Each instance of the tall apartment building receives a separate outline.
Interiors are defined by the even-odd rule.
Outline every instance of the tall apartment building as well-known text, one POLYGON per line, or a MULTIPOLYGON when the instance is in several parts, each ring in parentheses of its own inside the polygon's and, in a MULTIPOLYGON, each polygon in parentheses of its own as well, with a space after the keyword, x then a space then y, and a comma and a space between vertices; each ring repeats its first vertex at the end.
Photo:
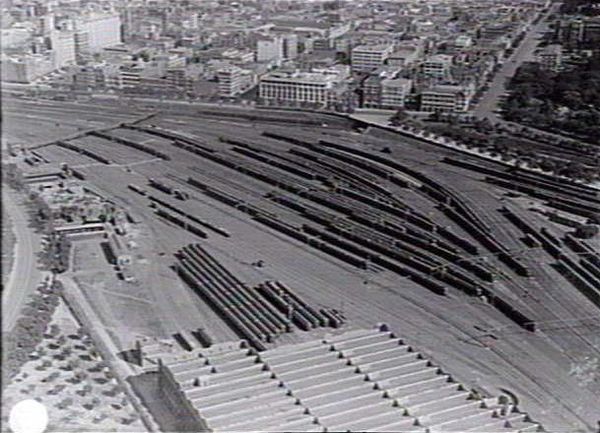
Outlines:
POLYGON ((61 68, 68 65, 75 63, 76 58, 75 51, 75 42, 74 33, 70 31, 53 31, 50 38, 51 40, 52 52, 55 69, 61 68))
POLYGON ((331 101, 334 89, 341 79, 336 75, 310 72, 282 72, 278 71, 266 75, 261 78, 259 88, 259 98, 268 103, 279 103, 283 102, 292 103, 307 103, 322 106, 327 106, 331 101))
POLYGON ((2 29, 0 34, 3 49, 21 47, 28 43, 32 35, 31 29, 26 28, 22 27, 15 26, 6 29, 2 29))
POLYGON ((259 62, 275 62, 279 63, 283 58, 283 47, 282 38, 275 36, 273 37, 263 37, 257 41, 257 53, 256 60, 259 62))
POLYGON ((493 24, 486 25, 480 28, 478 32, 480 40, 485 41, 492 41, 507 35, 514 31, 516 26, 514 23, 491 23, 493 24))
POLYGON ((83 16, 76 21, 76 29, 81 32, 88 32, 88 46, 91 51, 97 51, 103 48, 119 44, 121 43, 121 20, 118 13, 91 13, 91 14, 83 16))
POLYGON ((297 58, 298 54, 298 35, 292 33, 282 35, 282 57, 287 60, 288 59, 293 59, 297 58))
POLYGON ((86 30, 78 29, 74 31, 75 53, 77 62, 81 62, 90 55, 89 33, 86 30))
POLYGON ((393 45, 389 44, 390 45, 360 45, 352 49, 351 60, 352 70, 359 72, 368 72, 378 68, 384 64, 393 52, 393 45))
POLYGON ((135 30, 134 25, 134 10, 130 7, 126 7, 121 13, 121 23, 122 21, 121 30, 121 37, 124 42, 129 42, 132 38, 133 34, 135 30))

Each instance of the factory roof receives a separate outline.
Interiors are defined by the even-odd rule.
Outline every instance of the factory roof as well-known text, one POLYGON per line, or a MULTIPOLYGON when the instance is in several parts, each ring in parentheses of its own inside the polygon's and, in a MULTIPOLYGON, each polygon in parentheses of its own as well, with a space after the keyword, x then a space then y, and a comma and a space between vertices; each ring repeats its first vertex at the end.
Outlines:
POLYGON ((519 413, 514 407, 493 397, 474 399, 470 392, 384 327, 377 329, 358 329, 327 335, 322 339, 294 345, 286 345, 260 352, 235 348, 217 355, 200 348, 195 361, 163 362, 164 368, 200 417, 212 431, 278 430, 291 431, 344 431, 348 430, 375 431, 411 430, 424 432, 428 429, 462 431, 491 427, 498 432, 511 431, 510 421, 533 427, 526 414, 519 413), (194 371, 199 373, 195 381, 194 371))

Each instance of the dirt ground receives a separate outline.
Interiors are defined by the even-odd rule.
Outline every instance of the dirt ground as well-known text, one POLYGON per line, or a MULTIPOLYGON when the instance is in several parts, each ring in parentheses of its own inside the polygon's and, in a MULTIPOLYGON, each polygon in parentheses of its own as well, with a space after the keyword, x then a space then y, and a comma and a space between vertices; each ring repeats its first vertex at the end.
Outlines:
POLYGON ((145 431, 145 427, 125 394, 96 349, 90 338, 81 334, 78 324, 62 299, 42 340, 19 373, 6 387, 2 396, 3 406, 3 423, 6 423, 10 408, 20 400, 34 398, 46 406, 49 416, 48 432, 76 432, 101 431, 136 432, 145 431))

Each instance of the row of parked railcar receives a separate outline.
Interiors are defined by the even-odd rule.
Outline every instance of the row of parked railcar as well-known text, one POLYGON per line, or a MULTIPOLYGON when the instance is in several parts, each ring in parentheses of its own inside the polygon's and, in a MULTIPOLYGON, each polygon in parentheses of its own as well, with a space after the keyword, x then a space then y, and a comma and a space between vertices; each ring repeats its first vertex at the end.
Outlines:
POLYGON ((257 291, 247 286, 234 276, 202 247, 198 244, 190 244, 181 249, 177 254, 178 262, 177 268, 181 277, 213 306, 218 313, 245 339, 258 350, 266 349, 265 343, 272 341, 277 335, 292 331, 291 321, 283 315, 260 295, 257 291))
POLYGON ((77 152, 97 161, 107 165, 112 162, 106 158, 91 151, 85 148, 66 141, 56 141, 55 144, 60 147, 77 152))
POLYGON ((463 168, 475 171, 507 181, 515 186, 519 185, 525 187, 529 191, 534 189, 544 190, 563 195, 600 204, 600 200, 597 191, 585 185, 575 183, 564 179, 558 180, 543 174, 526 173, 512 169, 503 169, 495 168, 485 165, 449 157, 444 157, 443 162, 463 168))
POLYGON ((115 142, 138 150, 151 155, 167 161, 171 159, 169 155, 159 151, 152 147, 147 145, 123 138, 115 136, 111 134, 101 131, 88 131, 88 135, 96 136, 97 137, 115 142))
POLYGON ((596 252, 592 250, 585 244, 570 234, 566 234, 564 241, 566 245, 576 253, 582 255, 576 263, 563 249, 563 242, 551 233, 547 228, 543 227, 539 230, 528 223, 513 209, 505 205, 501 211, 504 216, 516 226, 529 236, 556 260, 554 267, 590 300, 600 307, 600 265, 600 260, 596 252))
POLYGON ((200 218, 199 217, 188 212, 186 212, 175 206, 155 196, 149 195, 148 197, 152 202, 156 203, 173 212, 184 217, 185 218, 200 226, 210 230, 213 232, 225 237, 230 237, 230 233, 225 229, 214 225, 200 218))
POLYGON ((306 331, 322 326, 329 326, 329 321, 325 316, 310 305, 287 286, 278 281, 267 281, 257 287, 257 290, 283 314, 293 321, 299 328, 306 331))
MULTIPOLYGON (((304 188, 298 188, 297 184, 301 181, 281 173, 277 170, 265 171, 258 176, 254 172, 257 167, 254 163, 236 157, 229 159, 225 165, 291 192, 348 216, 353 214, 360 201, 329 192, 319 190, 308 185, 304 188)), ((310 243, 321 245, 330 245, 342 251, 346 250, 351 254, 401 273, 407 275, 442 294, 446 292, 446 288, 429 277, 420 270, 412 269, 381 257, 381 252, 376 253, 369 249, 362 248, 355 245, 351 248, 352 243, 347 241, 342 235, 335 236, 324 231, 310 233, 307 225, 302 230, 314 238, 303 238, 310 243)), ((472 283, 472 279, 464 277, 461 272, 450 266, 440 266, 436 265, 429 268, 433 276, 436 268, 440 269, 439 274, 456 285, 469 286, 463 289, 470 294, 475 295, 489 293, 483 290, 484 287, 472 283)), ((329 224, 334 217, 324 217, 322 212, 317 212, 313 209, 307 210, 306 205, 296 202, 288 201, 288 205, 303 213, 307 218, 325 225, 329 224)), ((297 227, 286 226, 275 218, 259 215, 258 218, 262 219, 273 227, 292 234, 299 239, 297 227)), ((463 266, 476 271, 479 275, 488 280, 492 280, 492 274, 486 267, 467 262, 463 266)), ((483 226, 482 222, 470 215, 469 210, 459 209, 466 217, 475 220, 478 226, 483 226)), ((222 162, 230 156, 211 155, 210 160, 222 162)), ((416 262, 411 258, 411 265, 423 268, 421 264, 416 262)), ((432 224, 426 227, 432 232, 438 227, 432 224)), ((366 208, 371 212, 373 207, 367 204, 366 208)), ((408 256, 397 254, 406 261, 408 256)), ((452 236, 447 230, 444 234, 448 237, 452 236)), ((237 203, 238 209, 246 206, 237 203)), ((448 248, 447 253, 453 253, 452 248, 448 248)), ((436 249, 432 246, 428 249, 436 249)), ((452 239, 457 240, 455 235, 452 239)), ((499 302, 500 306, 505 305, 499 302)))

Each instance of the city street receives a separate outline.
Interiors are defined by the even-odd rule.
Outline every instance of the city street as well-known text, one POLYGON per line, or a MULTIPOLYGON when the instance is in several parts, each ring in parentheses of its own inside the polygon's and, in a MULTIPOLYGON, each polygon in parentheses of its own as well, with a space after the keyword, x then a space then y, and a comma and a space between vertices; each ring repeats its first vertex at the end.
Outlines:
POLYGON ((24 205, 20 203, 21 198, 17 196, 14 192, 4 188, 2 201, 12 221, 16 240, 13 265, 5 287, 2 294, 2 309, 3 313, 2 328, 3 333, 10 332, 19 316, 19 312, 26 302, 28 296, 34 292, 36 286, 44 277, 44 273, 38 269, 35 255, 40 248, 41 236, 28 227, 29 221, 24 205))
POLYGON ((515 51, 504 63, 501 68, 495 75, 493 81, 489 84, 489 88, 483 95, 472 113, 479 118, 487 118, 493 121, 497 121, 501 118, 496 112, 502 94, 506 91, 505 86, 508 80, 513 77, 517 70, 523 63, 534 59, 534 53, 542 35, 548 30, 548 24, 545 20, 548 16, 555 12, 559 5, 555 3, 537 25, 533 25, 527 33, 521 43, 515 51))

